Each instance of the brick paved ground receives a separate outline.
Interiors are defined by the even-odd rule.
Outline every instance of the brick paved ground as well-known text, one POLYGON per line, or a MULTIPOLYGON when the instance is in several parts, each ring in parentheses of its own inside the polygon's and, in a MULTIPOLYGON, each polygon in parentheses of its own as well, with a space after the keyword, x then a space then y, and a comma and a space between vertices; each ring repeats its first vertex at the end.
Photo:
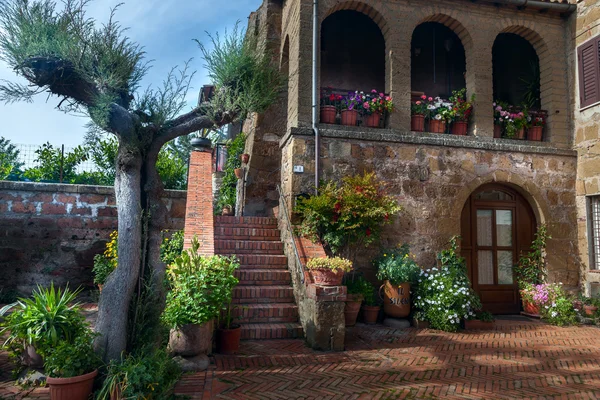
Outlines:
MULTIPOLYGON (((380 399, 410 398, 415 399, 518 399, 522 398, 591 399, 600 398, 600 329, 593 327, 557 328, 534 321, 516 321, 498 320, 495 331, 451 334, 430 330, 391 330, 378 325, 373 327, 361 325, 348 330, 347 351, 339 353, 319 353, 306 348, 301 340, 246 341, 242 345, 241 355, 233 356, 214 355, 214 364, 209 371, 184 376, 175 391, 192 399, 380 399)), ((0 396, 12 398, 6 394, 10 387, 5 373, 0 380, 0 396)), ((37 389, 27 396, 18 397, 45 396, 45 390, 37 389)), ((0 357, 0 367, 6 366, 0 357)))

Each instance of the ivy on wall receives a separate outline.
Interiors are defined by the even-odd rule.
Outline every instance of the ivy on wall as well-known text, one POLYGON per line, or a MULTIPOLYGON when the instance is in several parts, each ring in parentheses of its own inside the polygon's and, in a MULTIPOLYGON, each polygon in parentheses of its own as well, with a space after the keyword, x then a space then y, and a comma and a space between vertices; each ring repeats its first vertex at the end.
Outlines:
POLYGON ((237 178, 234 171, 237 168, 241 168, 241 161, 240 156, 243 152, 245 147, 246 134, 241 133, 227 143, 227 159, 225 164, 224 175, 221 186, 218 191, 215 212, 220 214, 224 207, 228 206, 235 207, 236 201, 236 192, 237 178))

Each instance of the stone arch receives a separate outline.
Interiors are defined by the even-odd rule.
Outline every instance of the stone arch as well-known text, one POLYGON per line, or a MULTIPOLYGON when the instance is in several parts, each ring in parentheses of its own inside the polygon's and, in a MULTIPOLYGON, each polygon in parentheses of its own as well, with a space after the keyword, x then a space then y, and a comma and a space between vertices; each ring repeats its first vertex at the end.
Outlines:
POLYGON ((449 15, 441 13, 433 13, 418 20, 418 21, 412 28, 412 32, 420 25, 426 22, 437 22, 451 29, 459 38, 465 50, 465 54, 467 58, 467 62, 473 46, 473 41, 469 32, 463 24, 457 19, 449 15))
POLYGON ((496 183, 503 184, 510 187, 521 194, 527 200, 533 211, 539 225, 547 222, 550 215, 549 207, 541 191, 533 181, 522 178, 520 175, 509 172, 503 172, 499 175, 498 171, 474 179, 468 184, 463 187, 456 196, 451 215, 459 219, 465 203, 474 192, 481 186, 488 183, 496 183))
POLYGON ((347 10, 360 12, 368 17, 376 24, 377 24, 383 36, 386 43, 386 48, 388 47, 389 29, 388 23, 379 10, 363 1, 345 1, 337 4, 326 11, 320 19, 319 23, 321 26, 324 20, 335 12, 347 10))

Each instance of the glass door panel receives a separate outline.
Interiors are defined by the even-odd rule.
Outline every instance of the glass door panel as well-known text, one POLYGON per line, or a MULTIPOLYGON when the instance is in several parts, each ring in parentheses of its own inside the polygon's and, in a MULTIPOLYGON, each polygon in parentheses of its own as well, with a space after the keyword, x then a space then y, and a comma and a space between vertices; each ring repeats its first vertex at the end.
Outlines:
POLYGON ((498 284, 502 284, 511 285, 514 283, 513 276, 513 251, 497 251, 498 273, 498 284))
POLYGON ((492 246, 492 232, 493 219, 492 210, 477 210, 477 246, 492 246))
POLYGON ((496 234, 497 246, 506 247, 511 247, 513 240, 513 219, 512 210, 496 210, 496 234))
POLYGON ((493 253, 492 251, 484 250, 478 250, 478 283, 481 285, 494 285, 494 274, 493 253))

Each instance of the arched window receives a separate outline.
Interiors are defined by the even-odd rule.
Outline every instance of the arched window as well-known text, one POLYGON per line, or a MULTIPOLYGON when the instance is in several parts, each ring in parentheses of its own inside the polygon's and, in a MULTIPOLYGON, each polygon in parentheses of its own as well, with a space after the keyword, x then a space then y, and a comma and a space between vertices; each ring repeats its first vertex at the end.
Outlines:
POLYGON ((415 96, 422 94, 433 97, 449 98, 453 90, 459 90, 466 87, 465 78, 466 64, 465 51, 461 40, 451 29, 440 23, 434 22, 425 22, 416 27, 413 33, 411 47, 411 90, 415 96))

